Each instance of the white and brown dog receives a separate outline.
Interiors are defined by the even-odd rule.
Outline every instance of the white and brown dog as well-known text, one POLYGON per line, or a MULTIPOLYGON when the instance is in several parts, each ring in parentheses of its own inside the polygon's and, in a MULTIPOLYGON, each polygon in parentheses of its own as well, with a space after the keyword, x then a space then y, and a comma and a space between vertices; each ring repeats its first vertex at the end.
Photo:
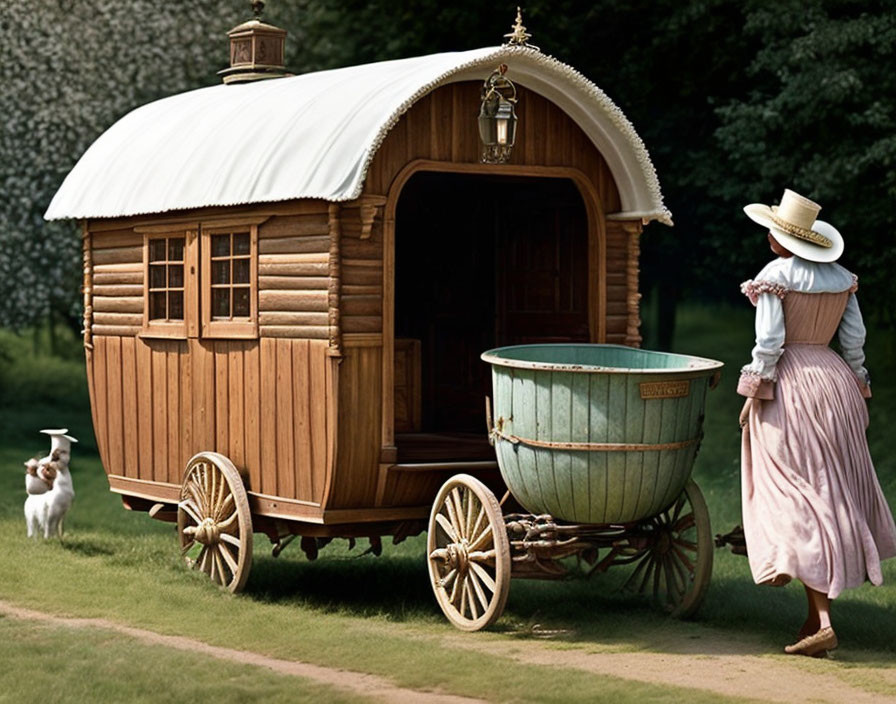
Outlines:
POLYGON ((68 429, 47 429, 40 431, 51 436, 51 453, 42 459, 32 459, 25 463, 26 469, 25 483, 28 496, 25 502, 24 509, 28 537, 34 537, 42 533, 45 539, 57 534, 62 539, 64 517, 70 508, 74 497, 73 486, 69 469, 71 443, 78 440, 66 434, 68 429))

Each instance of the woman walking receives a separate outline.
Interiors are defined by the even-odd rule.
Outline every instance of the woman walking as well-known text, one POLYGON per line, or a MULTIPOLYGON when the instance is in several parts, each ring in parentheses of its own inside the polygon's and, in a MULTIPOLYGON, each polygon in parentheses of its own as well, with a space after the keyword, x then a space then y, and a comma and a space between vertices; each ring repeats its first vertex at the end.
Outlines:
POLYGON ((878 586, 882 581, 880 561, 896 554, 896 527, 873 468, 865 434, 869 416, 864 399, 871 398, 869 375, 863 365, 865 330, 856 297, 857 278, 836 262, 844 248, 842 235, 830 224, 816 219, 821 206, 787 189, 777 207, 751 203, 743 209, 751 219, 767 228, 770 247, 778 257, 740 287, 756 307, 756 340, 751 363, 742 370, 737 392, 747 397, 740 418, 742 429, 742 495, 744 527, 751 570, 756 583, 781 586, 796 578, 805 585, 809 613, 794 643, 784 648, 787 653, 820 656, 838 645, 831 623, 830 604, 844 589, 858 587, 867 580, 878 586), (843 357, 827 346, 837 333, 843 357))

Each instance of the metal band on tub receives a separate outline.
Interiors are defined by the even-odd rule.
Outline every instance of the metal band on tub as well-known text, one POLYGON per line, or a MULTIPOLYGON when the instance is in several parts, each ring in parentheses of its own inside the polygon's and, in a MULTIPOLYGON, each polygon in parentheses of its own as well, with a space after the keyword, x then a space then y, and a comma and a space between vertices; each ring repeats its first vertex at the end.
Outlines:
POLYGON ((493 428, 491 435, 514 444, 521 444, 538 448, 583 451, 654 451, 682 449, 699 442, 700 436, 688 440, 666 443, 604 443, 566 442, 539 440, 524 438, 514 435, 508 435, 495 428, 493 428))

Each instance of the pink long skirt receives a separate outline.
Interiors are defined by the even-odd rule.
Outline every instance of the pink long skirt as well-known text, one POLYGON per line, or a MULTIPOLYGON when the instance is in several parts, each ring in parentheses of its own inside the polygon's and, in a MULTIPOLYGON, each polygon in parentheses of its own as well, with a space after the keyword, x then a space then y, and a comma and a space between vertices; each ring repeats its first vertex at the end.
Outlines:
POLYGON ((742 504, 745 533, 753 579, 761 585, 781 575, 801 580, 805 585, 834 599, 843 589, 860 586, 866 579, 878 586, 882 581, 880 560, 896 555, 896 527, 873 468, 865 433, 868 423, 868 411, 850 367, 827 345, 788 344, 777 365, 778 375, 774 400, 754 402, 742 440, 742 504))

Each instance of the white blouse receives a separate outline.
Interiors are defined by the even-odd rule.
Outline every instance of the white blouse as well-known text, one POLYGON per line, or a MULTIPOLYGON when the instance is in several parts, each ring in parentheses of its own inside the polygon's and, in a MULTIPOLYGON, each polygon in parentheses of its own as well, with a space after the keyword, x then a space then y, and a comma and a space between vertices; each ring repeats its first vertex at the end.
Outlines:
MULTIPOLYGON (((782 353, 785 336, 785 324, 781 296, 787 291, 806 293, 832 293, 855 290, 857 278, 837 263, 817 263, 794 257, 775 259, 764 267, 754 280, 743 283, 741 288, 750 298, 756 307, 755 329, 756 333, 756 344, 752 351, 752 362, 742 368, 742 374, 754 375, 765 381, 775 381, 777 363, 782 353)), ((855 293, 851 293, 838 329, 838 340, 845 360, 860 379, 870 384, 868 372, 863 365, 865 360, 863 348, 866 332, 855 293)))

